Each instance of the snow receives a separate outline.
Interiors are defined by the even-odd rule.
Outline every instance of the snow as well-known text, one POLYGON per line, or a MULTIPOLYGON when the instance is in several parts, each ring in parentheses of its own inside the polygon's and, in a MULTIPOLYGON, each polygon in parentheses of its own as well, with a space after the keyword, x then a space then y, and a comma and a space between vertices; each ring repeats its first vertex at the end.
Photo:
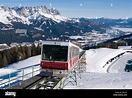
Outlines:
MULTIPOLYGON (((125 51, 129 51, 125 49, 119 49, 101 48, 97 48, 99 49, 94 49, 86 50, 86 64, 87 62, 86 68, 86 72, 81 73, 81 78, 77 77, 77 85, 73 85, 69 83, 63 88, 66 89, 105 89, 103 88, 108 89, 131 89, 132 87, 132 72, 125 72, 124 69, 126 65, 128 60, 132 60, 132 53, 125 51), (120 54, 123 53, 125 53, 118 58, 115 58, 111 63, 110 61, 107 65, 106 62, 107 62, 114 57, 120 54)), ((8 71, 14 71, 18 69, 40 63, 40 60, 41 56, 39 55, 37 56, 31 57, 25 60, 6 66, 8 67, 2 68, 0 70, 0 75, 5 74, 10 72, 8 71)), ((132 52, 132 50, 130 49, 128 50, 132 52)), ((66 81, 68 81, 67 79, 66 81)))
POLYGON ((132 46, 118 46, 119 49, 132 49, 132 46))
POLYGON ((9 16, 9 12, 5 11, 0 8, 0 14, 1 12, 0 18, 0 22, 4 23, 5 24, 10 24, 10 23, 7 18, 6 16, 9 16))
POLYGON ((16 71, 18 71, 14 69, 2 68, 0 70, 0 76, 5 75, 16 71))
POLYGON ((125 32, 132 32, 132 28, 122 28, 116 27, 112 27, 113 29, 117 29, 122 31, 125 32))
POLYGON ((25 24, 30 24, 30 23, 25 17, 21 16, 20 16, 13 10, 8 9, 8 10, 0 7, 0 14, 1 12, 0 17, 0 22, 4 23, 5 24, 11 24, 11 20, 14 21, 23 22, 25 24), (15 19, 16 17, 17 19, 18 20, 15 19))
POLYGON ((0 17, 0 22, 5 23, 3 24, 8 24, 12 25, 11 21, 12 22, 21 22, 25 24, 29 24, 28 25, 30 24, 30 20, 35 19, 39 18, 38 19, 38 20, 42 18, 46 18, 44 19, 48 18, 54 20, 54 21, 59 23, 59 22, 63 21, 67 21, 68 19, 69 18, 56 14, 51 13, 50 14, 49 9, 45 8, 36 8, 37 10, 36 12, 35 10, 32 6, 32 8, 26 8, 26 7, 21 10, 21 13, 16 11, 16 10, 12 8, 5 6, 7 7, 2 8, 4 7, 0 7, 0 14, 1 12, 0 17))
POLYGON ((109 71, 110 73, 113 72, 117 73, 120 72, 120 73, 123 72, 124 72, 125 66, 127 62, 127 61, 132 59, 132 54, 128 53, 127 52, 124 56, 120 57, 120 59, 113 63, 111 67, 110 65, 109 71), (119 66, 120 64, 120 68, 119 66))
POLYGON ((81 77, 83 78, 79 79, 78 77, 77 81, 77 85, 73 85, 69 84, 63 89, 131 89, 132 87, 132 76, 131 78, 132 73, 103 73, 91 72, 93 73, 89 72, 86 72, 81 74, 82 75, 81 77))
POLYGON ((54 20, 55 21, 59 23, 59 22, 68 20, 69 19, 65 17, 60 15, 55 15, 44 13, 42 13, 40 14, 46 17, 54 20))
MULTIPOLYGON (((117 55, 125 52, 128 50, 118 49, 112 49, 104 48, 100 48, 98 49, 89 49, 91 50, 87 51, 86 55, 87 59, 87 65, 88 63, 87 70, 89 72, 98 72, 102 73, 103 72, 107 73, 108 72, 108 68, 111 64, 112 63, 114 62, 108 62, 110 63, 106 64, 110 59, 111 61, 111 58, 113 58, 117 56, 117 55)), ((119 58, 115 59, 116 60, 119 58)))
POLYGON ((19 69, 33 65, 39 64, 40 62, 41 57, 39 54, 38 56, 34 56, 26 59, 27 60, 24 60, 11 64, 4 68, 1 68, 0 71, 0 76, 13 72, 18 70, 19 69))
MULTIPOLYGON (((115 49, 103 48, 99 48, 97 49, 91 49, 86 51, 86 61, 87 63, 86 68, 86 72, 82 73, 81 76, 81 80, 79 77, 77 80, 77 85, 75 85, 69 84, 64 87, 64 89, 131 89, 132 87, 132 76, 131 78, 132 73, 130 72, 125 72, 124 69, 127 63, 127 59, 128 60, 132 59, 132 53, 126 53, 119 58, 112 62, 107 65, 108 66, 107 68, 103 67, 106 62, 111 58, 112 58, 117 55, 123 52, 126 52, 126 50, 120 49, 115 49)), ((131 49, 130 51, 132 51, 131 49)))
POLYGON ((0 44, 0 46, 8 46, 5 42, 4 44, 0 44))
POLYGON ((8 68, 11 69, 9 68, 14 69, 18 69, 29 66, 33 65, 38 64, 40 63, 41 57, 40 55, 32 57, 25 59, 27 60, 18 61, 20 62, 14 63, 12 64, 7 66, 6 68, 8 68))

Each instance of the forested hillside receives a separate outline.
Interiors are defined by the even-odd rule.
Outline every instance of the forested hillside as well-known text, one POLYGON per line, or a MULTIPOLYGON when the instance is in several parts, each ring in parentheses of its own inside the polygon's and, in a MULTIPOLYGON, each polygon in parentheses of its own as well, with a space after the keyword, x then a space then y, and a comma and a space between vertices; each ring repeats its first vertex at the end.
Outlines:
POLYGON ((40 45, 39 47, 39 43, 36 47, 35 44, 33 44, 29 46, 19 46, 11 47, 11 48, 0 51, 0 68, 7 66, 9 64, 17 62, 21 60, 23 60, 27 58, 32 56, 39 55, 41 50, 40 45))

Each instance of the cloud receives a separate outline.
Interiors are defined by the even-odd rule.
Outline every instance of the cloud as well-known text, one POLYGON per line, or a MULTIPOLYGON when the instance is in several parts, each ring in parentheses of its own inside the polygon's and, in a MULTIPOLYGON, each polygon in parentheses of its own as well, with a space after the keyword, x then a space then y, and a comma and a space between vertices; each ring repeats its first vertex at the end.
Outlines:
POLYGON ((80 6, 82 6, 82 3, 80 3, 80 6))
POLYGON ((111 8, 113 5, 113 3, 110 3, 111 8))
POLYGON ((23 5, 20 3, 19 6, 20 7, 23 5))
POLYGON ((50 4, 50 8, 52 6, 51 2, 50 4))

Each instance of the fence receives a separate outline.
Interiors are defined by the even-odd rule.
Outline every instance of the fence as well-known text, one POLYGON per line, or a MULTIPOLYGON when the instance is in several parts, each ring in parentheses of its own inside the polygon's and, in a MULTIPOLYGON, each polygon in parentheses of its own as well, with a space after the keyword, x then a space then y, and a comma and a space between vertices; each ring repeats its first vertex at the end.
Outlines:
POLYGON ((32 65, 24 68, 18 69, 17 71, 1 76, 0 77, 1 81, 0 79, 0 89, 7 89, 14 85, 18 83, 20 83, 25 80, 34 76, 40 72, 41 68, 39 64, 35 64, 37 65, 32 65))

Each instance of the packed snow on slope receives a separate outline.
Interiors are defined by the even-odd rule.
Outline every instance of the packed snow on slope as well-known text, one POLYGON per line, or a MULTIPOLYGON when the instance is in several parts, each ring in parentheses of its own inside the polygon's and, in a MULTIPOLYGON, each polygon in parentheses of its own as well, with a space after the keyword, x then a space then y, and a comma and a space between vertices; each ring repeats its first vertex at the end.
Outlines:
MULTIPOLYGON (((132 53, 126 53, 116 60, 112 62, 109 63, 106 68, 104 67, 103 67, 110 58, 112 58, 117 55, 123 52, 125 52, 128 50, 118 49, 100 48, 98 49, 91 49, 86 51, 86 61, 87 63, 86 68, 86 72, 82 73, 81 74, 81 80, 78 76, 77 81, 77 85, 73 84, 69 82, 64 88, 65 89, 131 89, 132 87, 132 72, 125 72, 124 69, 126 65, 128 60, 132 60, 132 53)), ((69 78, 69 79, 65 81, 67 82, 72 79, 69 78)), ((131 49, 130 51, 132 51, 131 49)))
POLYGON ((0 71, 0 76, 6 74, 8 74, 10 71, 10 73, 16 71, 18 69, 19 69, 30 66, 37 64, 39 64, 41 59, 41 57, 39 54, 38 56, 34 56, 26 59, 27 60, 24 60, 11 64, 4 68, 1 68, 0 71))

